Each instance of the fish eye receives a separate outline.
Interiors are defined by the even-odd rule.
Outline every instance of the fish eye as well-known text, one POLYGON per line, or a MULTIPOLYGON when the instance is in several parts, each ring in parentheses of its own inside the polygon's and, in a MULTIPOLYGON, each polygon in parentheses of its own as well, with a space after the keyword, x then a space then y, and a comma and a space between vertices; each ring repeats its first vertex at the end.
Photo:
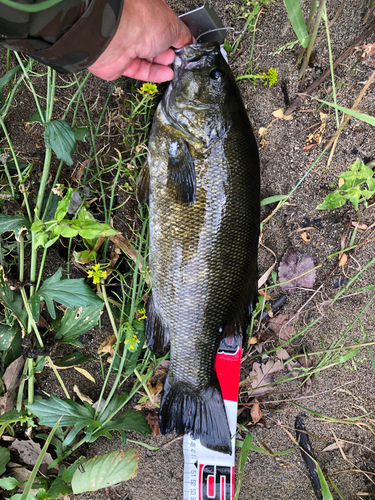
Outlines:
POLYGON ((215 80, 220 81, 223 79, 224 74, 220 69, 216 68, 214 68, 210 73, 210 75, 211 79, 215 80))

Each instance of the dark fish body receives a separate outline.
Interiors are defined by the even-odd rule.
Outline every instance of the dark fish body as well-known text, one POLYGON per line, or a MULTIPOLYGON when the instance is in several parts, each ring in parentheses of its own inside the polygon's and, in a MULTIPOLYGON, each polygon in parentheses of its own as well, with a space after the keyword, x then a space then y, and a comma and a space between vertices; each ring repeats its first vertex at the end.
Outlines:
POLYGON ((150 221, 150 264, 152 292, 148 305, 146 325, 146 336, 149 347, 155 352, 170 341, 171 351, 169 372, 164 387, 159 419, 161 432, 168 433, 175 429, 179 433, 189 433, 206 447, 231 454, 230 433, 221 392, 214 369, 214 360, 222 336, 245 332, 257 291, 257 255, 260 221, 260 177, 257 145, 233 75, 216 45, 195 44, 176 51, 175 76, 156 112, 149 141, 148 174, 142 172, 138 190, 139 199, 145 199, 149 191, 150 221))

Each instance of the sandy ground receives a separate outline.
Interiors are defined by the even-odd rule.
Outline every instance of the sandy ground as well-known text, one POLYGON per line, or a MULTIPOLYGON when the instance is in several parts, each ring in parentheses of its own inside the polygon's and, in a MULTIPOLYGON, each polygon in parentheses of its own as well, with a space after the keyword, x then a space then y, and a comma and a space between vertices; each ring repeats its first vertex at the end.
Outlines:
MULTIPOLYGON (((306 425, 318 461, 326 478, 330 476, 347 500, 375 498, 375 429, 363 424, 328 422, 293 404, 290 400, 299 397, 298 404, 322 415, 339 419, 364 415, 374 418, 374 373, 367 347, 362 349, 354 360, 319 372, 309 393, 304 392, 296 381, 277 386, 276 393, 269 395, 263 405, 264 425, 248 426, 259 446, 263 443, 273 451, 284 451, 294 446, 286 431, 294 433, 294 418, 304 412, 306 425), (335 437, 351 442, 342 454, 337 450, 322 452, 326 446, 335 442, 335 437)), ((331 108, 322 108, 329 116, 320 144, 304 151, 308 135, 321 125, 317 102, 309 99, 295 112, 292 120, 273 121, 272 112, 293 101, 299 90, 298 71, 294 66, 299 49, 297 45, 279 55, 271 55, 278 49, 296 38, 287 17, 283 1, 275 0, 259 17, 255 39, 254 64, 260 72, 273 67, 278 70, 278 82, 270 88, 261 84, 254 86, 250 81, 240 81, 239 86, 259 143, 258 128, 270 126, 267 133, 267 144, 260 150, 262 187, 261 198, 289 193, 310 168, 335 130, 335 117, 331 108)), ((284 207, 265 225, 259 259, 259 276, 274 262, 273 251, 279 263, 286 250, 291 247, 302 252, 313 254, 318 268, 314 290, 322 284, 337 264, 337 256, 327 260, 327 255, 340 249, 341 234, 349 220, 357 220, 357 213, 347 204, 338 210, 317 211, 316 207, 332 189, 329 185, 358 157, 364 161, 374 160, 374 130, 368 125, 353 118, 340 137, 330 168, 326 169, 327 153, 314 167, 284 207), (306 243, 301 237, 301 228, 305 228, 310 239, 306 243)), ((102 491, 71 497, 78 500, 110 499, 143 500, 155 499, 166 500, 182 498, 183 467, 182 438, 155 452, 136 445, 139 456, 138 474, 135 478, 107 492, 102 491)), ((273 456, 250 452, 245 468, 239 500, 314 500, 314 496, 300 452, 296 450, 286 456, 273 456)), ((316 352, 328 347, 344 333, 372 296, 367 292, 337 301, 329 312, 313 327, 286 348, 290 355, 316 352)), ((305 309, 299 320, 300 330, 319 316, 318 306, 324 301, 334 297, 338 290, 334 285, 340 277, 352 277, 374 257, 374 243, 359 247, 348 264, 336 270, 305 309)), ((331 40, 334 60, 368 27, 362 25, 367 3, 361 0, 347 0, 343 10, 331 29, 331 40)), ((350 72, 357 58, 352 55, 336 68, 335 77, 345 83, 338 91, 338 104, 350 107, 373 71, 360 64, 350 72)), ((315 49, 316 57, 313 66, 307 70, 306 86, 315 80, 329 65, 327 43, 323 28, 315 49)), ((212 4, 225 24, 239 30, 244 25, 230 1, 214 0, 212 4)), ((252 37, 246 35, 230 65, 235 75, 243 74, 248 64, 252 37)), ((102 438, 82 451, 88 458, 121 448, 121 441, 115 437, 112 441, 102 438)), ((298 310, 312 295, 312 290, 300 289, 289 297, 282 309, 283 314, 298 310)), ((375 307, 372 303, 361 318, 369 339, 374 341, 375 307)), ((94 398, 100 388, 90 386, 81 375, 74 375, 74 380, 64 373, 68 388, 78 381, 82 390, 94 398)), ((200 2, 175 0, 168 2, 179 14, 200 6, 200 2)), ((374 115, 374 83, 360 103, 360 109, 374 115)), ((375 283, 374 266, 363 272, 353 287, 357 288, 375 283)), ((363 339, 362 329, 356 324, 340 343, 346 346, 363 339)), ((278 338, 263 327, 259 337, 265 348, 277 346, 278 338)), ((375 222, 375 207, 365 210, 360 208, 361 222, 369 226, 375 222)), ((161 446, 174 440, 176 435, 145 438, 146 442, 154 446, 161 446)), ((90 351, 95 354, 98 343, 108 334, 105 319, 101 332, 96 331, 90 351)), ((329 0, 327 7, 330 21, 339 9, 341 0, 329 0)), ((331 84, 327 79, 313 95, 324 100, 331 84)), ((46 376, 38 382, 52 393, 51 378, 46 376)), ((275 209, 275 204, 262 209, 262 220, 275 209)), ((90 373, 99 374, 99 364, 95 359, 90 366, 90 373)), ((243 365, 242 379, 249 375, 249 357, 243 365)), ((61 265, 59 257, 51 255, 50 267, 61 265)), ((107 92, 108 84, 98 83, 102 96, 107 92)), ((270 293, 273 301, 281 295, 277 288, 270 293)), ((322 357, 317 353, 313 358, 315 366, 322 357)), ((311 1, 302 2, 307 13, 311 1)), ((129 434, 130 439, 140 440, 140 436, 129 434)), ((375 42, 373 34, 365 43, 375 42)), ((61 397, 61 391, 56 387, 55 394, 61 397)), ((333 492, 334 500, 340 497, 333 492)))

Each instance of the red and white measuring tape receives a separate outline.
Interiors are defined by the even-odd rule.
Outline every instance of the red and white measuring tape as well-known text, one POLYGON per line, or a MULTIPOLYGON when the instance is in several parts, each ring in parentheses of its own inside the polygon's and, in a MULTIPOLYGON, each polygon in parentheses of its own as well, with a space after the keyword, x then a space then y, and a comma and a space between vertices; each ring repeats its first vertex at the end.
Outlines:
POLYGON ((199 440, 194 440, 189 435, 184 435, 183 449, 185 462, 184 471, 183 500, 233 500, 235 487, 234 478, 235 454, 235 441, 237 418, 237 411, 239 380, 242 348, 240 337, 235 336, 234 338, 224 338, 219 347, 215 362, 215 368, 221 388, 232 438, 232 454, 228 455, 205 448, 201 445, 199 440))

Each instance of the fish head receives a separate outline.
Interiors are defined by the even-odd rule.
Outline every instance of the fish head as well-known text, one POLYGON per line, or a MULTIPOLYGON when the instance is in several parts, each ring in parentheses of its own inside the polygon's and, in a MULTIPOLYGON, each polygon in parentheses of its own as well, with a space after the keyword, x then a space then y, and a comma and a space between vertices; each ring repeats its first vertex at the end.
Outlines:
POLYGON ((233 119, 233 112, 237 102, 238 90, 232 73, 221 53, 219 44, 210 42, 203 44, 192 44, 176 50, 176 55, 174 63, 174 77, 170 84, 162 102, 162 108, 169 123, 182 132, 189 142, 199 143, 204 147, 208 147, 228 130, 233 119))

